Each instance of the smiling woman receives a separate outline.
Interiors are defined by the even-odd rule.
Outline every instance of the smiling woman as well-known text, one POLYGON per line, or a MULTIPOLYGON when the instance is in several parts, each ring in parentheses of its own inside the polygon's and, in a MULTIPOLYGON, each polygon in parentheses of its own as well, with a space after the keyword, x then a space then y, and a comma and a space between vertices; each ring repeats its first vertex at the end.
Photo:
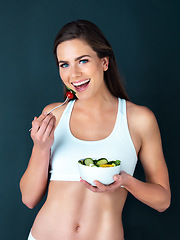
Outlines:
POLYGON ((147 108, 130 102, 122 85, 113 51, 110 45, 96 25, 88 21, 80 20, 66 24, 59 32, 54 43, 54 52, 60 75, 65 87, 65 95, 69 88, 77 94, 60 108, 56 108, 61 103, 54 103, 45 107, 42 114, 33 120, 31 134, 34 144, 31 157, 27 168, 19 183, 22 195, 22 200, 29 208, 33 208, 43 197, 47 189, 49 172, 50 178, 47 198, 34 223, 28 239, 49 240, 63 239, 68 240, 124 240, 124 234, 121 216, 128 192, 134 195, 138 200, 160 212, 164 211, 170 206, 170 192, 168 172, 163 154, 159 129, 154 114, 147 108), (78 167, 78 160, 88 158, 96 159, 106 159, 111 162, 116 159, 121 160, 121 172, 113 177, 113 183, 106 185, 94 179, 93 185, 80 178, 78 167), (138 155, 141 162, 146 176, 146 182, 140 181, 133 177, 138 155), (53 114, 46 114, 54 107, 53 114))
MULTIPOLYGON (((122 84, 121 77, 119 74, 113 50, 112 50, 111 46, 107 40, 102 32, 93 23, 85 20, 79 20, 74 22, 66 24, 60 31, 57 35, 54 42, 54 53, 56 60, 57 65, 59 66, 59 61, 57 52, 57 48, 60 44, 61 43, 65 43, 66 41, 75 40, 81 40, 82 42, 90 47, 98 57, 100 59, 105 58, 103 57, 108 57, 108 65, 110 66, 105 65, 106 69, 104 73, 104 80, 109 90, 112 94, 113 95, 117 97, 121 96, 121 98, 128 100, 128 97, 126 93, 122 84), (113 83, 112 81, 113 78, 113 83)), ((86 57, 82 55, 76 57, 80 60, 78 57, 86 57)), ((69 50, 69 56, 71 56, 71 52, 69 50)), ((66 88, 64 88, 64 92, 67 92, 66 88)), ((85 59, 83 59, 88 61, 89 58, 85 59)))
MULTIPOLYGON (((86 89, 84 88, 89 85, 90 79, 84 79, 86 80, 81 80, 74 82, 71 83, 77 91, 78 92, 80 92, 86 89)), ((80 56, 76 58, 75 57, 75 62, 77 65, 78 68, 78 66, 81 67, 81 65, 82 65, 88 62, 88 59, 83 59, 86 57, 88 57, 89 59, 90 55, 84 55, 80 56), (77 64, 76 62, 78 61, 78 62, 77 64)), ((58 61, 60 69, 61 68, 65 68, 69 67, 69 61, 68 63, 64 61, 60 61, 62 60, 58 61)), ((61 72, 60 70, 60 76, 61 74, 62 70, 61 72)), ((63 77, 62 78, 63 80, 63 77)))
POLYGON ((106 71, 108 67, 108 57, 104 57, 100 59, 94 51, 85 41, 78 39, 75 39, 63 42, 57 46, 57 52, 56 52, 58 60, 59 66, 60 75, 62 80, 64 84, 75 91, 78 98, 90 97, 91 93, 95 98, 95 92, 98 96, 99 94, 98 90, 103 91, 108 87, 104 83, 104 71, 106 71))

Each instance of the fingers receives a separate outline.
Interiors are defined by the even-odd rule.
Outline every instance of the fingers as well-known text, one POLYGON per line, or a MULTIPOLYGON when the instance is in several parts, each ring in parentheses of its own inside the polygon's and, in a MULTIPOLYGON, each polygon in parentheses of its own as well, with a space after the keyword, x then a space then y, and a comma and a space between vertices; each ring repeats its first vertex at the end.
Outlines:
POLYGON ((96 180, 95 179, 94 183, 101 192, 104 192, 108 190, 108 187, 111 185, 107 186, 96 180))
POLYGON ((54 115, 50 120, 44 133, 44 136, 45 138, 50 137, 54 137, 55 124, 56 120, 54 115))
POLYGON ((86 181, 81 179, 80 182, 82 182, 82 184, 90 190, 97 193, 108 192, 114 192, 118 187, 119 189, 119 186, 120 184, 116 182, 113 183, 109 185, 105 185, 100 182, 96 180, 95 179, 94 184, 97 186, 93 186, 86 181))
POLYGON ((132 178, 132 176, 124 171, 121 171, 121 173, 117 175, 114 176, 114 178, 115 182, 119 183, 124 186, 126 185, 130 178, 132 178))
POLYGON ((105 185, 100 182, 96 180, 94 181, 95 187, 90 184, 86 181, 82 179, 79 181, 81 182, 90 190, 94 192, 112 192, 116 191, 120 186, 121 188, 123 177, 120 175, 115 175, 114 178, 115 182, 113 182, 113 183, 109 185, 105 185))
POLYGON ((37 145, 42 147, 48 145, 46 146, 52 145, 52 144, 54 140, 55 121, 55 117, 51 112, 51 114, 42 113, 38 118, 36 116, 34 119, 32 123, 32 127, 31 136, 34 142, 37 145))
POLYGON ((55 118, 53 114, 52 113, 48 115, 46 115, 46 117, 40 122, 38 122, 39 127, 38 131, 39 135, 49 136, 50 133, 54 125, 55 118))
POLYGON ((114 180, 117 182, 122 180, 122 176, 117 174, 118 175, 114 175, 114 180))
POLYGON ((43 120, 44 120, 47 115, 46 113, 42 113, 38 118, 36 117, 34 117, 34 119, 32 123, 32 130, 33 132, 37 132, 39 129, 43 120))
POLYGON ((114 182, 108 185, 105 185, 98 181, 94 181, 95 184, 99 190, 99 192, 114 192, 115 191, 120 187, 121 183, 117 182, 114 182))
POLYGON ((95 187, 90 184, 86 181, 82 179, 79 181, 86 187, 90 190, 94 192, 100 192, 100 188, 99 190, 95 185, 95 187))
POLYGON ((37 131, 40 134, 44 134, 45 131, 48 125, 50 124, 50 126, 48 127, 52 128, 53 124, 52 119, 54 119, 54 115, 52 113, 47 115, 47 113, 43 113, 38 117, 39 118, 35 117, 32 123, 32 132, 36 133, 37 131))

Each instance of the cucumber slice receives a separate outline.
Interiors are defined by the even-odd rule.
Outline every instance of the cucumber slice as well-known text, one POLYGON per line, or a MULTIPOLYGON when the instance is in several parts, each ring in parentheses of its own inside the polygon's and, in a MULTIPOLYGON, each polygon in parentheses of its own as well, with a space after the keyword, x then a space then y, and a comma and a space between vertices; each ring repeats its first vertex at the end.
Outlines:
POLYGON ((93 165, 89 165, 92 167, 97 167, 94 163, 93 165))
POLYGON ((87 166, 91 165, 89 164, 94 164, 93 159, 89 158, 85 158, 87 159, 84 159, 84 164, 87 166))
POLYGON ((108 160, 105 158, 100 158, 102 159, 98 159, 96 163, 97 166, 103 165, 108 163, 108 160))

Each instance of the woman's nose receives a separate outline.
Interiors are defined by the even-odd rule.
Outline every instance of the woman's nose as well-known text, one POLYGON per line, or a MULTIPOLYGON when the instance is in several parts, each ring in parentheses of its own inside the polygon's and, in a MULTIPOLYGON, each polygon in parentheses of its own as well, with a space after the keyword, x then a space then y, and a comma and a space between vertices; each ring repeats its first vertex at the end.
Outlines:
POLYGON ((79 68, 77 67, 79 66, 72 66, 71 71, 71 76, 72 78, 76 78, 80 76, 81 76, 81 72, 79 68))

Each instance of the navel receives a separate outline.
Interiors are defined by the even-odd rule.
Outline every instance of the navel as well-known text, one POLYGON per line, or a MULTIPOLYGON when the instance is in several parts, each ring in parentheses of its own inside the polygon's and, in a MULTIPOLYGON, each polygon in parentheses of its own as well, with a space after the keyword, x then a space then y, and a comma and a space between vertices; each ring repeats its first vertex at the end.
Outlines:
POLYGON ((80 228, 80 225, 78 223, 75 228, 75 231, 78 232, 80 228))

